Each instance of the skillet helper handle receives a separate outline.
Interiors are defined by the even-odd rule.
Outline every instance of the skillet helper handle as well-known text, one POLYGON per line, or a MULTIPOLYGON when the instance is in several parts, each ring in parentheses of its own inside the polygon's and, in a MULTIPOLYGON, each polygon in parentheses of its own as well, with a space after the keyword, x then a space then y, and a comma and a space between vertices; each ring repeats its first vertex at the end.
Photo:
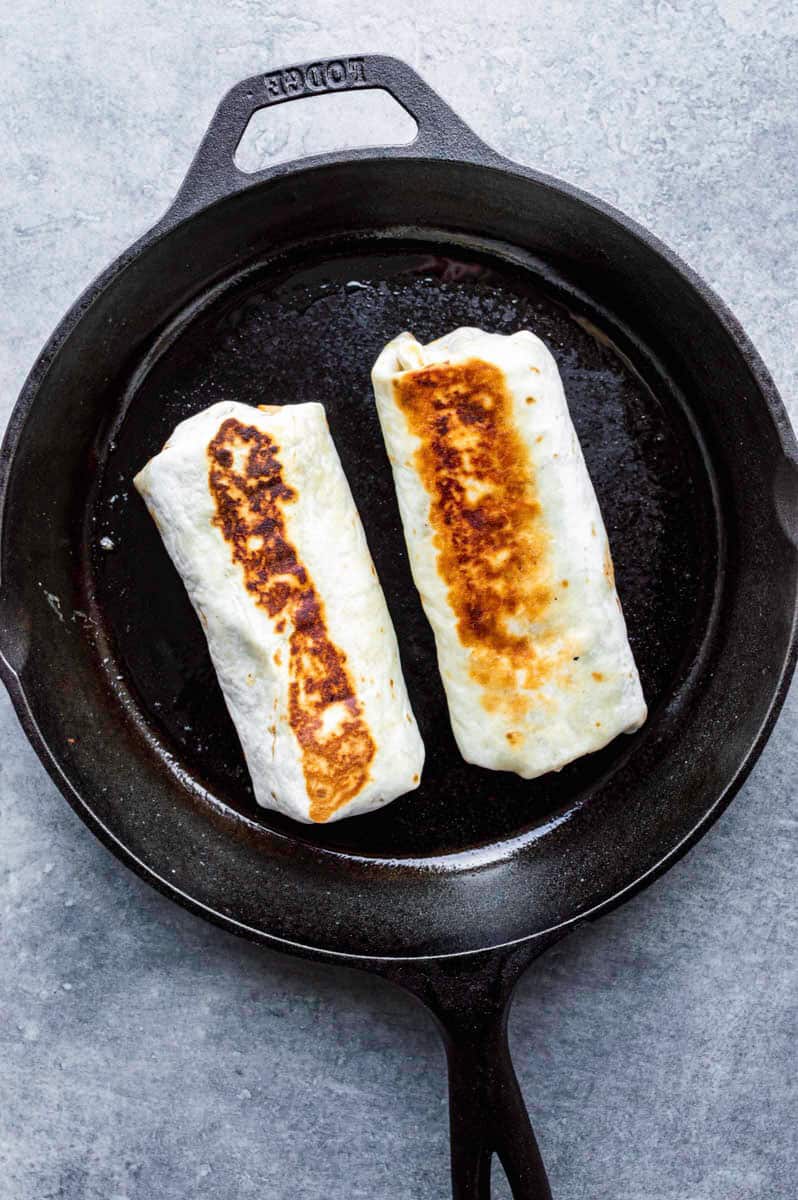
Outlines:
POLYGON ((250 174, 241 171, 235 166, 234 155, 252 115, 261 109, 321 94, 357 90, 381 89, 389 93, 417 123, 419 133, 409 145, 389 147, 383 152, 390 157, 415 156, 485 160, 497 157, 414 70, 400 59, 383 55, 349 55, 281 68, 251 77, 234 86, 220 102, 167 218, 184 218, 205 205, 243 189, 277 171, 281 173, 295 169, 296 162, 250 174))
POLYGON ((532 945, 526 943, 509 950, 441 959, 421 967, 410 963, 393 966, 386 974, 421 1000, 434 1015, 443 1034, 448 1066, 453 1200, 491 1200, 491 1162, 495 1153, 501 1162, 515 1200, 552 1200, 546 1172, 512 1063, 507 1036, 508 1015, 515 984, 531 961, 561 936, 556 934, 532 945))

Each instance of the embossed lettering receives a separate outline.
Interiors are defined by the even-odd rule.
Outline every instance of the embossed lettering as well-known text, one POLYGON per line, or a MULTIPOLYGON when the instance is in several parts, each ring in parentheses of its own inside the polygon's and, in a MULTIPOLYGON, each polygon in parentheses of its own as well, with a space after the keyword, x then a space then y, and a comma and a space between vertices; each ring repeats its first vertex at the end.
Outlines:
POLYGON ((352 83, 361 82, 365 82, 365 70, 363 58, 350 58, 347 63, 349 76, 352 83))
POLYGON ((346 70, 342 61, 336 60, 328 62, 326 70, 328 85, 332 87, 337 87, 346 82, 346 70))
POLYGON ((313 63, 306 68, 306 86, 309 91, 322 91, 326 86, 326 81, 323 63, 313 63))
POLYGON ((303 75, 301 70, 297 68, 290 68, 285 71, 283 75, 283 84, 286 94, 291 95, 297 94, 303 91, 305 86, 303 75))
POLYGON ((282 72, 274 72, 266 75, 264 80, 267 93, 270 98, 277 98, 283 95, 282 72))
POLYGON ((315 93, 355 86, 366 81, 364 58, 352 58, 345 60, 332 60, 328 62, 315 62, 304 68, 296 66, 264 76, 265 89, 270 102, 276 101, 306 93, 315 93))

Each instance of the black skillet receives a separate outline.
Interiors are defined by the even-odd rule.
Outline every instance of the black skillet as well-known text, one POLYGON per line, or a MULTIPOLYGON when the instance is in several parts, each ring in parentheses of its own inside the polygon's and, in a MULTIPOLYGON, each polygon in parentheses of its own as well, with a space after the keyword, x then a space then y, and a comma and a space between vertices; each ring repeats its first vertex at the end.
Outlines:
POLYGON ((63 321, 39 357, 13 414, 2 451, 2 584, 0 588, 0 668, 26 733, 68 801, 114 853, 169 896, 230 930, 289 952, 370 969, 410 989, 434 1012, 444 1033, 450 1072, 453 1192, 461 1200, 488 1197, 491 1155, 498 1153, 516 1197, 548 1197, 548 1185, 509 1057, 505 1028, 511 990, 525 966, 568 930, 619 903, 671 865, 707 828, 740 786, 772 728, 793 667, 798 573, 798 472, 795 442, 772 382, 737 322, 697 277, 649 234, 600 201, 504 159, 483 144, 404 63, 365 55, 253 76, 226 95, 173 206, 159 224, 95 281, 63 321), (545 337, 558 361, 610 534, 620 590, 651 713, 644 730, 550 777, 530 783, 465 765, 452 742, 430 634, 410 580, 394 495, 370 395, 368 369, 383 342, 406 327, 425 340, 463 323, 506 332, 530 325, 545 337), (219 399, 324 402, 396 623, 410 693, 428 749, 422 788, 377 814, 308 830, 257 808, 196 619, 130 479, 179 419, 219 399), (245 176, 232 164, 236 144, 255 110, 316 92, 383 87, 418 121, 419 135, 411 145, 323 156, 245 176))

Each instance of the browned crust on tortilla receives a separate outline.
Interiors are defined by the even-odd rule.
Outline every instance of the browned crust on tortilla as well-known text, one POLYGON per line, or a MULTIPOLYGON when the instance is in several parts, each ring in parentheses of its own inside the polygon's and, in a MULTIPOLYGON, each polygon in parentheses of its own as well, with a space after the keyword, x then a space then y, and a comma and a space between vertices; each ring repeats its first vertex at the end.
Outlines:
POLYGON ((603 572, 610 587, 614 589, 615 583, 614 566, 608 541, 605 545, 603 567, 603 572))
POLYGON ((286 537, 284 507, 296 501, 296 493, 284 482, 278 447, 265 432, 232 418, 225 420, 209 445, 209 488, 217 510, 213 522, 230 546, 233 560, 243 568, 246 589, 282 630, 289 622, 289 722, 301 748, 303 772, 310 802, 310 819, 321 823, 355 797, 366 784, 377 747, 364 719, 343 651, 332 642, 327 629, 324 606, 295 548, 286 537), (346 711, 331 733, 323 732, 324 715, 332 705, 343 705, 346 711), (236 471, 236 459, 244 461, 236 471))
POLYGON ((540 628, 555 601, 549 566, 549 536, 537 494, 533 467, 527 447, 513 419, 513 402, 499 367, 474 357, 462 363, 438 364, 401 374, 394 381, 394 397, 419 445, 413 462, 430 500, 430 514, 438 571, 445 585, 461 643, 469 649, 469 672, 480 686, 484 708, 521 718, 528 707, 530 691, 536 691, 561 672, 570 652, 550 646, 540 628))

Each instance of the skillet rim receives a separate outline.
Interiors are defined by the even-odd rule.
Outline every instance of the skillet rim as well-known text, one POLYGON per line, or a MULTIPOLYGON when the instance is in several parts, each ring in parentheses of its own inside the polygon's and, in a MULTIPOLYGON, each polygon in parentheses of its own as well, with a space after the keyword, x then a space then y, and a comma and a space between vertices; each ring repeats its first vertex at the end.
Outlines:
MULTIPOLYGON (((570 184, 507 159, 486 146, 479 146, 463 157, 416 153, 413 142, 406 146, 333 153, 278 165, 252 176, 241 175, 242 185, 237 189, 215 186, 213 195, 197 204, 183 190, 164 216, 95 278, 63 317, 33 364, 10 416, 0 451, 0 573, 11 538, 5 521, 8 490, 16 454, 27 421, 49 369, 90 306, 144 251, 209 209, 222 204, 241 191, 257 188, 283 176, 293 176, 299 185, 306 174, 328 166, 349 166, 362 160, 378 165, 401 158, 421 163, 449 161, 480 171, 509 175, 558 192, 593 211, 634 238, 665 262, 700 298, 731 339, 750 373, 773 425, 783 458, 798 480, 798 445, 781 397, 756 348, 732 312, 696 272, 654 234, 610 204, 570 184)), ((309 958, 359 965, 432 961, 499 952, 524 943, 545 942, 622 904, 662 875, 703 836, 743 785, 764 748, 784 702, 798 656, 798 538, 790 538, 795 597, 788 641, 764 720, 724 788, 688 833, 640 876, 599 903, 556 924, 509 941, 468 949, 421 955, 362 955, 310 945, 254 928, 204 904, 165 879, 134 854, 93 812, 87 800, 76 791, 39 729, 20 678, 3 653, 2 646, 13 634, 0 578, 0 673, 24 731, 51 778, 80 818, 116 857, 152 886, 187 909, 244 938, 309 958)), ((796 487, 786 501, 798 529, 798 491, 796 487)))

